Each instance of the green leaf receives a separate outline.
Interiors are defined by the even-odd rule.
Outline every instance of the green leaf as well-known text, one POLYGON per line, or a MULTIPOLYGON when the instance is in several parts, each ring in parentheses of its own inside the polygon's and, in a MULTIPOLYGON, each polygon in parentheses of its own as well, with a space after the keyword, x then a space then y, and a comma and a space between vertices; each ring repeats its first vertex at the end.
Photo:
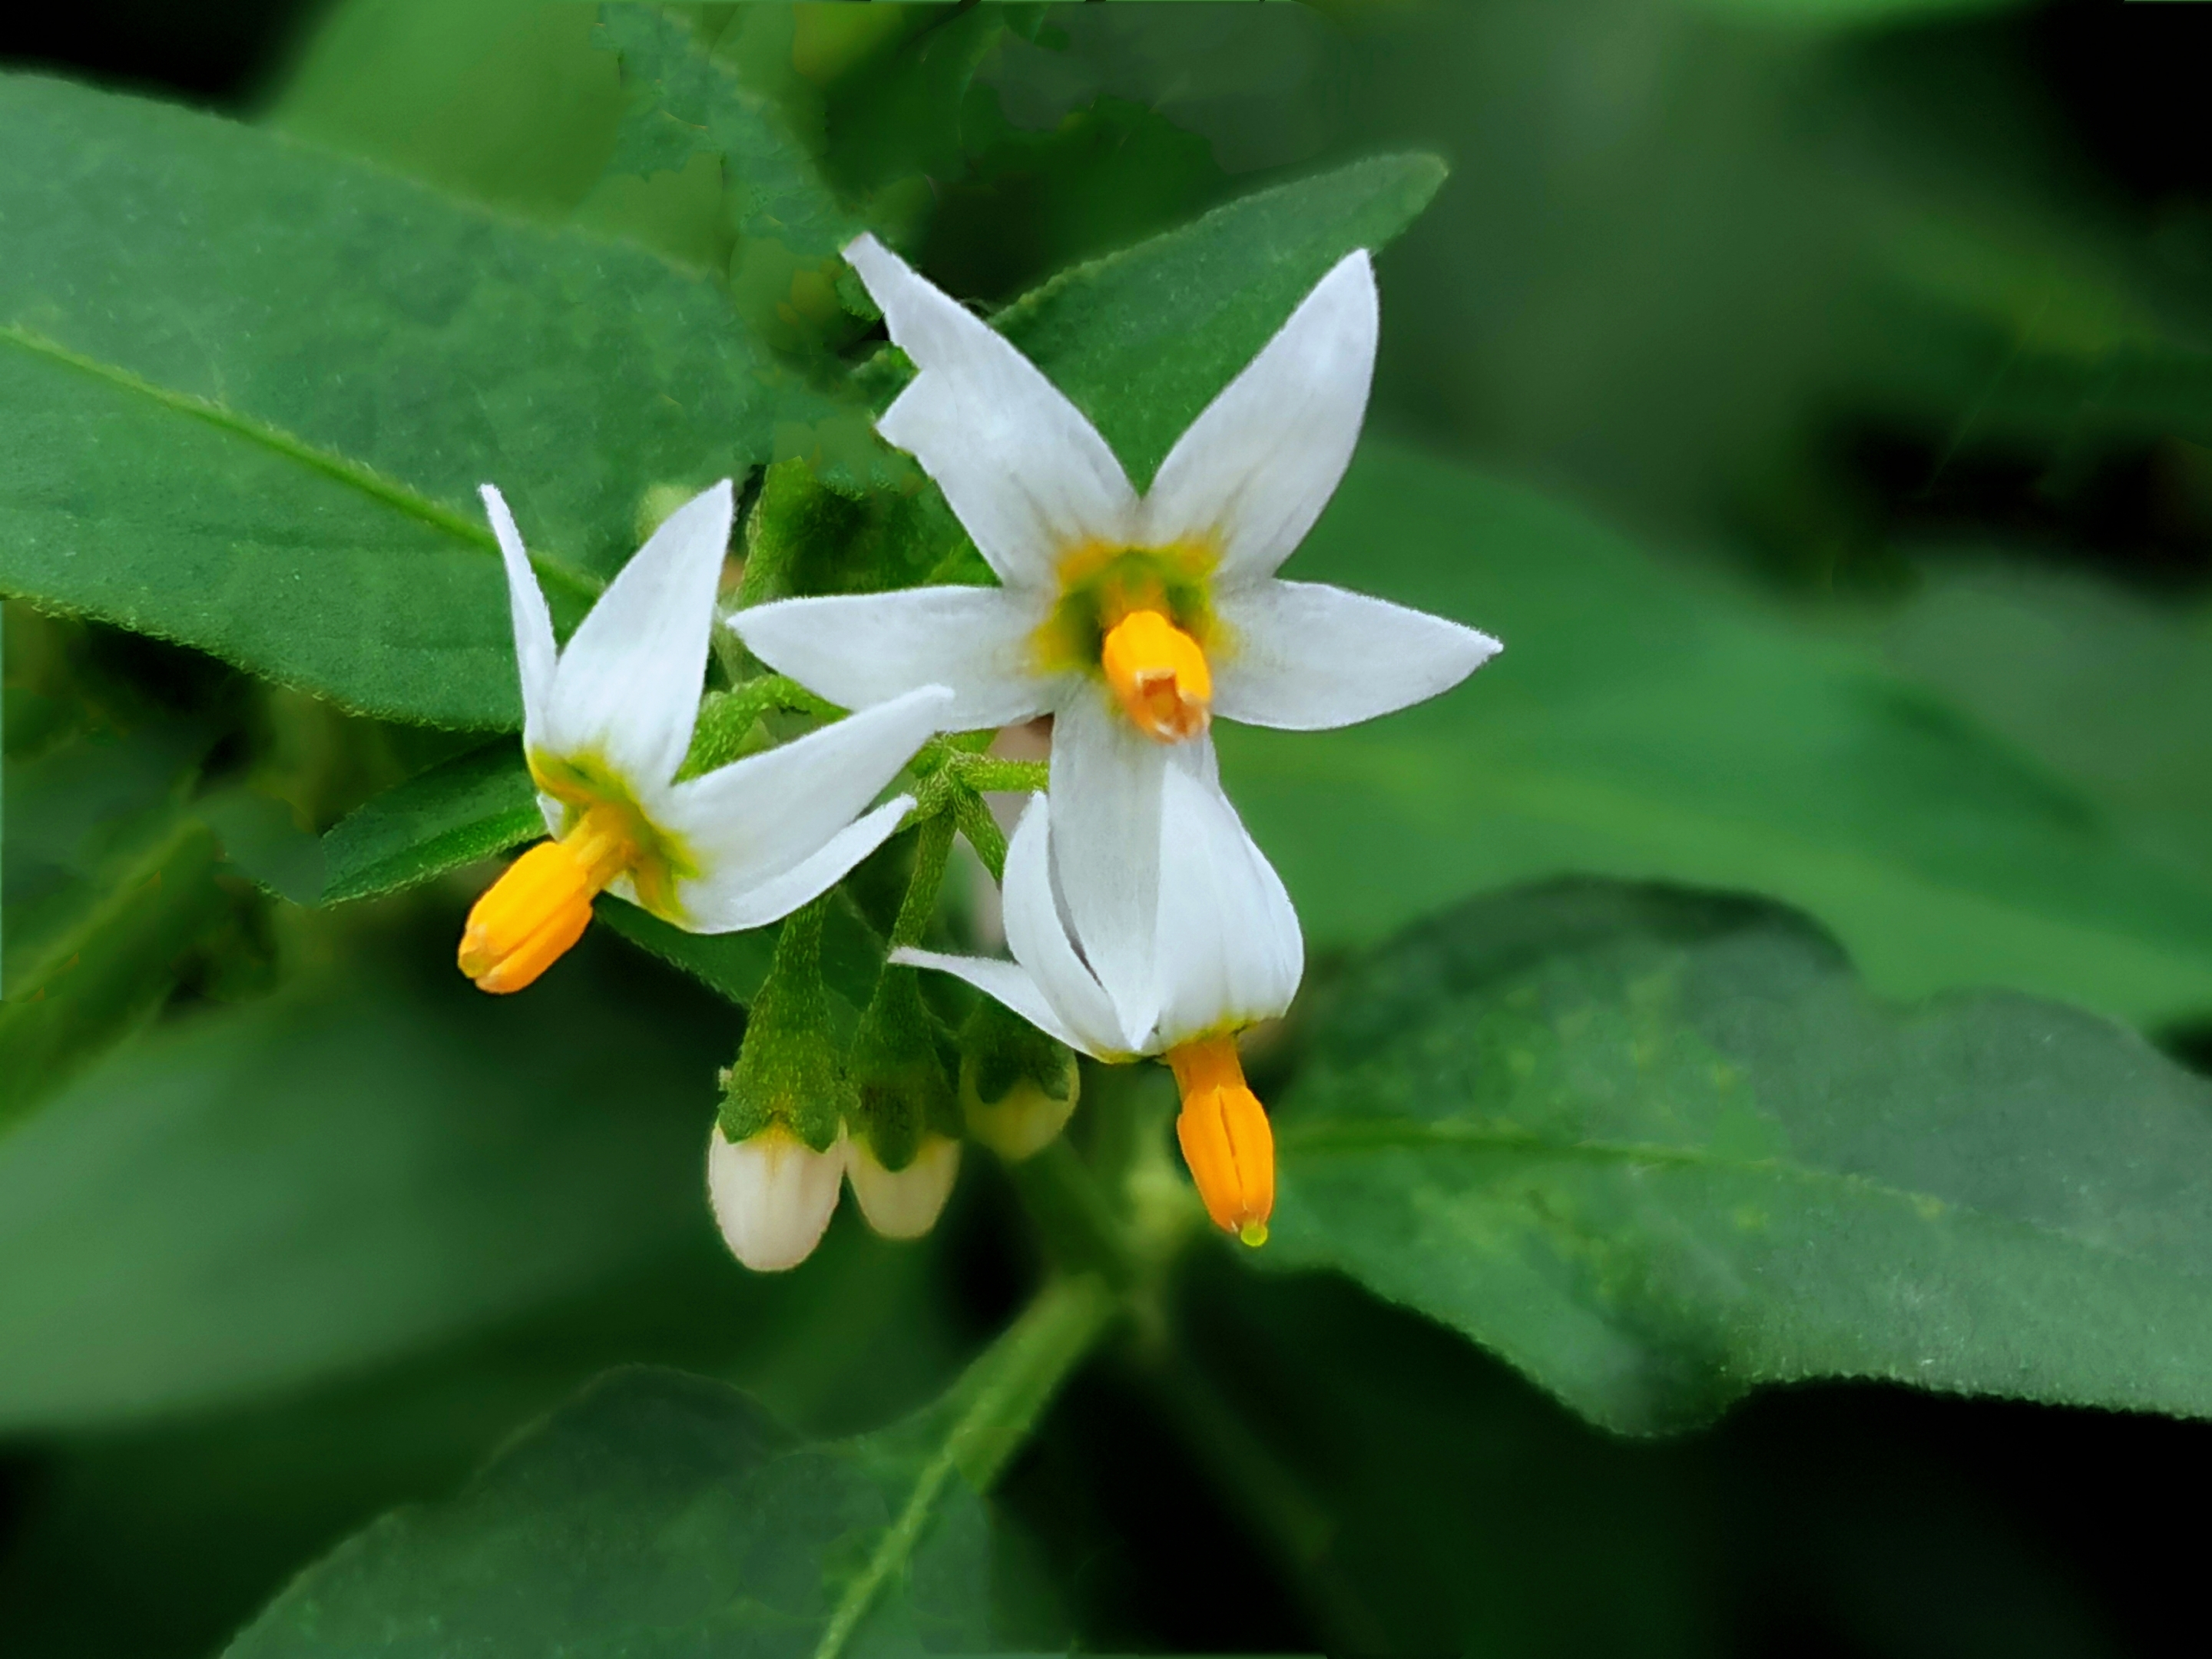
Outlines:
POLYGON ((1879 1378, 1929 1389, 2198 1415, 2212 1413, 2212 1231, 2202 1195, 2212 1176, 2212 1088, 2124 1030, 2069 1008, 1997 994, 1900 1009, 1868 995, 1828 939, 1775 906, 1674 890, 1572 881, 1474 902, 1417 928, 1353 970, 1318 1018, 1310 1056, 1278 1113, 1281 1188, 1269 1266, 1332 1266, 1483 1342, 1594 1421, 1629 1432, 1674 1429, 1705 1419, 1757 1384, 1827 1376, 1879 1378))
POLYGON ((400 889, 489 856, 546 833, 534 786, 516 741, 502 738, 445 762, 366 803, 326 832, 322 840, 326 869, 321 902, 333 903, 400 889))
POLYGON ((12 1428, 94 1423, 209 1405, 348 1372, 581 1293, 712 1232, 700 1184, 717 1067, 731 1042, 714 1005, 589 939, 523 997, 495 1000, 474 990, 451 968, 452 933, 404 940, 409 970, 395 974, 357 927, 347 937, 343 978, 296 985, 267 1001, 181 1019, 108 1056, 0 1142, 0 1325, 11 1334, 0 1360, 0 1423, 12 1428))
POLYGON ((1445 165, 1433 155, 1380 156, 1241 198, 1131 249, 1064 271, 1000 312, 992 321, 1092 419, 1141 489, 1191 421, 1267 343, 1311 287, 1345 254, 1359 246, 1379 251, 1425 209, 1447 175, 1445 165))
POLYGON ((507 1450, 453 1502, 388 1516, 301 1577, 228 1650, 228 1659, 279 1659, 292 1654, 450 1655, 456 1645, 594 1656, 737 1650, 822 1656, 922 1652, 924 1642, 971 1652, 988 1641, 990 1571, 980 1492, 1060 1382, 1106 1325, 1114 1304, 1093 1280, 1050 1287, 937 1407, 883 1434, 842 1443, 801 1443, 726 1385, 668 1371, 613 1372, 507 1450))
MULTIPOLYGON (((799 1443, 743 1395, 723 1384, 674 1372, 635 1370, 611 1373, 506 1451, 452 1502, 389 1516, 304 1575, 226 1650, 229 1659, 278 1659, 292 1655, 447 1656, 459 1650, 617 1656, 732 1650, 811 1654, 836 1601, 830 1562, 890 1520, 882 1496, 849 1449, 799 1443)), ((875 1651, 920 1651, 903 1607, 887 1606, 875 1651)), ((988 1607, 988 1576, 975 1572, 960 1588, 972 1606, 988 1607)))
POLYGON ((0 464, 0 590, 196 646, 362 711, 453 726, 513 726, 519 716, 502 575, 474 492, 488 478, 503 487, 567 619, 641 541, 640 513, 656 488, 696 488, 770 459, 784 425, 805 451, 839 407, 774 368, 717 289, 636 249, 526 227, 273 136, 196 114, 27 76, 0 79, 0 130, 16 163, 0 184, 0 219, 11 253, 0 276, 0 406, 21 411, 0 464))
POLYGON ((1286 575, 1339 582, 1480 626, 1506 642, 1504 655, 1455 692, 1383 721, 1335 733, 1222 729, 1224 775, 1257 841, 1280 867, 1316 944, 1370 941, 1444 902, 1492 886, 1577 870, 1764 891, 1810 911, 1840 936, 1877 988, 1893 995, 1991 983, 2072 1000, 2128 1019, 2165 1020, 2212 1006, 2212 884, 2142 849, 2093 799, 1939 700, 1837 642, 1800 631, 1653 559, 1578 514, 1462 470, 1370 441, 1286 575))

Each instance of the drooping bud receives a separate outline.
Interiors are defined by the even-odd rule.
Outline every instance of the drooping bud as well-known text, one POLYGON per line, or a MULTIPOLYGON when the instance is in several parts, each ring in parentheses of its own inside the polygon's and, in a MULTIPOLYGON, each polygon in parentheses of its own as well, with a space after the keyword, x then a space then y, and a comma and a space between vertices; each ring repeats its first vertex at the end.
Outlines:
POLYGON ((1177 742, 1203 733, 1209 725, 1212 693, 1210 669, 1200 645, 1158 610, 1140 609, 1131 611, 1105 634, 1100 665, 1128 717, 1142 732, 1161 742, 1177 742))
POLYGON ((888 965, 883 971, 854 1042, 849 1068, 854 1100, 851 1129, 854 1154, 847 1170, 864 1216, 877 1231, 893 1239, 918 1237, 929 1230, 950 1194, 959 1162, 958 1115, 935 1036, 934 1024, 921 997, 918 974, 912 969, 888 965))
POLYGON ((933 1132, 927 1133, 908 1163, 896 1170, 885 1168, 865 1141, 852 1141, 845 1171, 866 1221, 877 1233, 890 1239, 908 1240, 923 1237, 933 1228, 949 1198, 957 1176, 962 1143, 933 1132))
POLYGON ((726 1243, 743 1266, 757 1272, 780 1271, 799 1265, 815 1249, 834 1212, 848 1161, 848 1146, 840 1138, 826 1151, 817 1151, 779 1125, 772 1125, 744 1140, 732 1145, 718 1122, 711 1135, 708 1173, 710 1203, 726 1243))
POLYGON ((962 1029, 959 1098, 969 1133, 1011 1163, 1024 1160, 1042 1151, 1060 1134, 1078 1104, 1080 1073, 1074 1053, 990 998, 984 998, 962 1029))
POLYGON ((1273 1134, 1265 1111, 1244 1080, 1233 1036, 1218 1036, 1182 1044, 1167 1054, 1183 1100, 1176 1127, 1178 1142, 1211 1219, 1252 1248, 1266 1243, 1274 1195, 1273 1134))
POLYGON ((566 836, 537 844, 513 863, 471 908, 457 955, 458 966, 484 991, 501 994, 520 990, 534 981, 578 940, 590 921, 593 898, 636 857, 622 815, 616 808, 599 806, 586 811, 566 836))
POLYGON ((722 1075, 723 1091, 710 1164, 710 1188, 724 1235, 741 1262, 763 1271, 793 1266, 812 1250, 834 1208, 847 1158, 843 1126, 853 1108, 853 1093, 839 1060, 819 969, 819 939, 826 900, 818 900, 792 915, 784 923, 769 974, 750 1006, 737 1063, 722 1075))

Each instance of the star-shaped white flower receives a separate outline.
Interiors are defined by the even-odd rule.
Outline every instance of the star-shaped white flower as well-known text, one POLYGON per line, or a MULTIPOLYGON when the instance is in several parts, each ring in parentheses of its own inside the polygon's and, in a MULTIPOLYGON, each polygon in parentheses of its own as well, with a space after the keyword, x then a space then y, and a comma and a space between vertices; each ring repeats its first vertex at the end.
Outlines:
POLYGON ((1265 1115, 1243 1079, 1234 1037, 1242 1028, 1284 1013, 1298 988, 1304 946, 1296 915, 1283 885, 1213 781, 1174 768, 1162 776, 1158 822, 1156 913, 1136 941, 1117 941, 1078 925, 1071 933, 1061 907, 1069 866, 1060 839, 1063 821, 1047 795, 1034 795, 1007 847, 1002 919, 1013 962, 902 949, 891 961, 954 973, 1060 1041, 1103 1060, 1163 1055, 1174 1068, 1184 1102, 1177 1133, 1206 1207, 1217 1224, 1254 1243, 1263 1242, 1273 1200, 1272 1139, 1265 1115), (1144 973, 1133 994, 1117 994, 1086 965, 1109 955, 1130 955, 1145 951, 1144 973))
POLYGON ((597 894, 608 890, 685 930, 712 934, 766 925, 822 893, 894 831, 914 803, 904 794, 855 819, 943 720, 952 695, 941 686, 921 685, 797 740, 680 782, 674 781, 693 737, 733 507, 731 483, 724 480, 673 513, 610 585, 563 648, 557 648, 547 606, 505 501, 489 484, 481 492, 506 564, 525 712, 524 749, 551 839, 512 864, 471 912, 459 954, 460 968, 488 992, 514 991, 530 983, 581 936, 597 894))
POLYGON ((1338 727, 1395 710, 1450 688, 1498 650, 1498 641, 1457 623, 1328 586, 1280 580, 1273 574, 1310 529, 1346 468, 1364 415, 1378 329, 1378 306, 1369 255, 1353 252, 1322 278, 1274 337, 1182 436, 1141 497, 1089 420, 1006 340, 866 235, 846 250, 918 373, 878 423, 887 441, 913 453, 939 486, 1002 584, 787 600, 740 612, 732 623, 760 657, 833 702, 860 708, 933 682, 954 690, 945 728, 971 730, 1051 713, 1055 863, 1069 913, 1099 980, 1122 1008, 1138 1011, 1155 965, 1151 933, 1163 874, 1157 820, 1165 776, 1211 777, 1210 716, 1294 730, 1338 727))

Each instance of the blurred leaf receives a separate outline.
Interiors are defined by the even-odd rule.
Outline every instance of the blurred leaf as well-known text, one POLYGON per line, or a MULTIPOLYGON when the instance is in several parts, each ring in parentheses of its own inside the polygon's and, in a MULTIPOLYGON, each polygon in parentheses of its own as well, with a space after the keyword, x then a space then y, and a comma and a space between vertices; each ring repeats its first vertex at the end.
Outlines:
POLYGON ((532 213, 556 216, 572 209, 599 179, 623 118, 625 100, 614 63, 591 46, 594 14, 582 5, 547 6, 532 0, 483 0, 461 7, 431 0, 344 0, 321 16, 268 114, 280 128, 322 145, 368 155, 453 191, 532 213))
POLYGON ((202 740, 183 726, 141 732, 125 742, 87 740, 9 767, 5 1001, 0 1003, 0 1130, 156 1011, 175 986, 180 957, 230 913, 231 902, 213 880, 218 853, 206 826, 184 812, 179 799, 202 740))
POLYGON ((0 121, 17 161, 0 194, 12 255, 0 277, 0 400, 27 416, 0 466, 0 586, 54 609, 87 612, 198 647, 364 710, 452 726, 509 726, 518 715, 503 580, 473 492, 487 476, 501 483, 568 615, 638 544, 640 506, 657 486, 698 487, 769 459, 787 422, 803 453, 838 426, 835 404, 774 370, 716 290, 636 250, 520 226, 265 134, 154 105, 19 76, 0 83, 0 121))
POLYGON ((1899 1011, 1868 997, 1832 944, 1790 913, 1750 901, 1581 881, 1480 901, 1421 926, 1355 969, 1318 1021, 1313 1053, 1279 1113, 1282 1188, 1270 1266, 1332 1265, 1483 1342, 1600 1425, 1643 1433, 1700 1422, 1757 1384, 1829 1375, 1881 1378, 1924 1388, 2196 1415, 2211 1414, 2212 1088, 2119 1028, 2059 1006, 1987 994, 1899 1011))
POLYGON ((2212 1004, 2212 887, 2141 849, 2091 799, 1933 697, 1834 643, 1792 631, 1635 550, 1581 516, 1458 469, 1370 441, 1287 574, 1337 581, 1485 628, 1505 641, 1505 653, 1462 689, 1377 725, 1326 734, 1222 730, 1224 774, 1257 840, 1281 867, 1316 944, 1370 940, 1439 904, 1485 887, 1575 870, 1760 890, 1809 910, 1840 936, 1876 988, 1895 995, 1990 982, 2069 999, 2131 1020, 2167 1019, 2212 1004))
POLYGON ((1808 27, 1844 27, 1897 23, 2004 9, 2022 5, 2025 0, 1681 0, 1685 3, 1719 14, 1754 21, 1808 27))
POLYGON ((740 1006, 749 1005, 765 977, 773 955, 777 930, 773 927, 722 935, 702 935, 687 933, 621 899, 608 899, 596 908, 597 917, 633 943, 687 973, 740 1006))
POLYGON ((640 4, 601 6, 595 38, 618 58, 633 93, 610 166, 641 174, 680 170, 696 153, 716 157, 732 194, 737 234, 748 240, 775 242, 799 261, 820 266, 831 259, 858 229, 830 194, 772 106, 742 88, 731 70, 709 58, 692 30, 666 13, 640 4))
MULTIPOLYGON (((448 1656, 459 1647, 585 1656, 644 1656, 737 1649, 767 1653, 813 1654, 837 1603, 838 1581, 856 1543, 889 1526, 893 1513, 849 1448, 799 1443, 743 1395, 720 1384, 672 1371, 614 1371, 507 1449, 452 1502, 388 1516, 300 1578, 225 1651, 233 1659, 331 1653, 448 1656)), ((901 1596, 879 1606, 861 1652, 920 1652, 912 1613, 901 1596)), ((988 1608, 988 1574, 971 1552, 954 1594, 971 1608, 988 1608)), ((981 1525, 972 1497, 945 1537, 981 1525)))
POLYGON ((1934 561, 1911 602, 1874 627, 1871 635, 1891 664, 1931 685, 2006 738, 2082 787, 2159 853, 2212 881, 2212 629, 2204 615, 2159 607, 2112 585, 2079 574, 1983 554, 1934 561))
POLYGON ((327 831, 322 841, 327 868, 321 902, 336 903, 409 886, 544 835, 546 829, 532 781, 517 743, 504 738, 447 761, 371 799, 327 831))
POLYGON ((346 973, 237 1010, 204 1012, 149 1035, 82 1077, 0 1146, 0 1425, 85 1425, 202 1406, 303 1383, 409 1352, 599 1285, 711 1229, 699 1183, 715 1068, 734 1037, 702 1000, 687 1024, 670 1019, 669 985, 586 944, 521 999, 483 997, 450 969, 450 937, 410 945, 427 982, 394 974, 355 938, 346 973))
POLYGON ((1062 272, 995 315, 992 321, 1093 420, 1141 488, 1192 420, 1272 337, 1304 295, 1336 261, 1354 248, 1379 249, 1402 231, 1425 207, 1445 178, 1444 163, 1431 155, 1382 156, 1240 198, 1133 248, 1062 272))

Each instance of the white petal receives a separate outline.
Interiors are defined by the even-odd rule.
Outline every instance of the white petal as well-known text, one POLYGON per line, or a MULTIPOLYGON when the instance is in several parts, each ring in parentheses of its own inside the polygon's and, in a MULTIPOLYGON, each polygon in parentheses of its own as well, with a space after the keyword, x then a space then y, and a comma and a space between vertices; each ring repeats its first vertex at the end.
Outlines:
POLYGON ((952 1191, 959 1166, 961 1142, 941 1135, 927 1135, 914 1160, 900 1171, 890 1171, 877 1161, 865 1140, 853 1143, 846 1172, 865 1218, 875 1231, 889 1239, 905 1240, 921 1237, 931 1230, 952 1191))
POLYGON ((1026 969, 1016 963, 999 959, 946 954, 901 946, 888 956, 890 963, 945 972, 963 980, 1056 1040, 1100 1060, 1122 1057, 1118 1044, 1097 1045, 1067 1026, 1045 998, 1026 969))
MULTIPOLYGON (((720 872, 678 884, 677 900, 682 914, 668 919, 692 932, 709 934, 742 931, 774 922, 820 896, 897 830, 915 803, 911 796, 901 795, 831 836, 817 851, 782 872, 750 881, 720 872)), ((623 891, 618 883, 610 890, 623 891)))
POLYGON ((1116 1006, 1123 1029, 1140 1033, 1149 1030, 1159 1005, 1153 947, 1158 905, 1160 787, 1171 750, 1139 732, 1103 689, 1085 680, 1056 713, 1050 755, 1052 873, 1086 962, 1116 1006))
POLYGON ((1085 1033, 1093 1051, 1102 1046, 1132 1053, 1139 1048, 1151 1024, 1148 1010, 1142 1029, 1132 1033, 1124 1027, 1115 1004, 1080 957, 1065 927, 1052 884, 1049 805, 1045 794, 1033 794, 1010 841, 1006 858, 1002 896, 1004 927, 1009 948, 1068 1028, 1085 1033))
POLYGON ((1179 768, 1164 779, 1158 938, 1163 1003, 1157 1040, 1163 1049, 1191 1036, 1279 1016, 1289 1006, 1303 972, 1303 944, 1296 913, 1279 878, 1242 826, 1226 797, 1179 768))
POLYGON ((1297 730, 1324 730, 1362 721, 1434 696, 1456 684, 1503 648, 1496 639, 1446 619, 1329 586, 1268 580, 1216 595, 1216 608, 1228 634, 1228 647, 1213 662, 1215 714, 1248 724, 1297 730))
POLYGON ((542 725, 550 697, 556 659, 555 635, 547 605, 507 503, 495 485, 481 485, 480 494, 502 556, 507 583, 525 717, 525 750, 540 739, 542 725))
POLYGON ((731 485, 726 479, 676 510, 617 575, 571 638, 558 661, 544 737, 545 749, 560 757, 602 759, 635 789, 650 790, 672 779, 688 746, 701 696, 719 579, 734 510, 731 485))
POLYGON ((1116 458, 1082 413, 1009 343, 963 307, 920 276, 872 236, 862 236, 844 252, 884 315, 891 337, 920 371, 877 423, 885 441, 912 453, 937 483, 989 564, 1008 585, 1049 583, 1060 552, 1089 541, 1127 542, 1137 520, 1135 496, 1116 458))
POLYGON ((868 707, 924 684, 944 684, 955 693, 955 702, 939 717, 944 729, 964 731, 1005 725, 1041 714, 1048 704, 1053 683, 1033 672, 1031 637, 1046 616, 1042 596, 998 588, 942 586, 881 593, 787 599, 740 611, 729 619, 749 648, 765 661, 827 700, 850 709, 868 707))
POLYGON ((740 1263, 757 1272, 780 1271, 796 1266, 811 1253, 826 1229, 836 1203, 849 1149, 842 1135, 827 1152, 817 1152, 787 1131, 775 1127, 734 1146, 726 1139, 718 1124, 711 1136, 708 1172, 710 1203, 726 1244, 740 1263))
POLYGON ((742 758, 705 775, 678 783, 646 803, 654 820, 682 841, 702 871, 701 879, 689 884, 685 903, 712 910, 708 892, 734 895, 809 861, 882 791, 933 731, 952 696, 942 687, 927 686, 858 713, 775 749, 742 758))
POLYGON ((1358 439, 1368 398, 1378 332, 1378 305, 1370 259, 1364 249, 1348 254, 1321 280, 1267 345, 1197 418, 1162 464, 1144 505, 1144 545, 1211 538, 1223 549, 1216 578, 1270 574, 1304 538, 1340 481, 1358 439))

